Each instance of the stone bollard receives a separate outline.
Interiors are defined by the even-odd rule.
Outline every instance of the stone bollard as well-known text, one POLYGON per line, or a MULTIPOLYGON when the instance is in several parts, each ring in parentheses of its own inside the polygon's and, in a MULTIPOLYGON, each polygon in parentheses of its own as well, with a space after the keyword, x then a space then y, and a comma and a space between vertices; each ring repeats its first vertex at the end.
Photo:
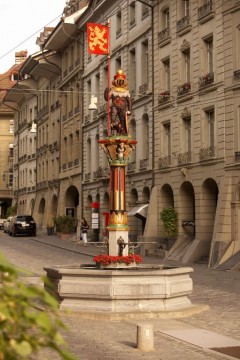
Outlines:
POLYGON ((149 324, 142 324, 137 326, 137 348, 142 351, 153 351, 154 349, 154 342, 153 329, 153 325, 149 324))

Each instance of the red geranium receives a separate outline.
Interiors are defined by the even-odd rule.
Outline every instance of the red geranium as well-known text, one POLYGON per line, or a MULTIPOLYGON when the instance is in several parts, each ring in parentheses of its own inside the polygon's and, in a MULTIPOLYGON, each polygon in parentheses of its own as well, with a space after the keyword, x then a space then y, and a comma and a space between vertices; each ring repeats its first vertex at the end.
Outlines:
POLYGON ((122 263, 128 265, 135 262, 137 264, 141 263, 143 260, 140 255, 130 254, 132 255, 124 256, 113 256, 105 254, 101 254, 94 257, 93 260, 96 264, 101 264, 106 266, 111 264, 122 263))

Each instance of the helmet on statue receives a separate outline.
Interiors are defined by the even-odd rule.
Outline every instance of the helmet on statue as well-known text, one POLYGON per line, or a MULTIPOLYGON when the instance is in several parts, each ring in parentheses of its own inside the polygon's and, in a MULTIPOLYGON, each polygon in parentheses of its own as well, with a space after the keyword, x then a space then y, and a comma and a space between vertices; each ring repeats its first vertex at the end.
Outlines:
POLYGON ((126 88, 127 86, 126 76, 121 69, 119 69, 114 77, 114 79, 112 83, 114 86, 122 88, 126 88))

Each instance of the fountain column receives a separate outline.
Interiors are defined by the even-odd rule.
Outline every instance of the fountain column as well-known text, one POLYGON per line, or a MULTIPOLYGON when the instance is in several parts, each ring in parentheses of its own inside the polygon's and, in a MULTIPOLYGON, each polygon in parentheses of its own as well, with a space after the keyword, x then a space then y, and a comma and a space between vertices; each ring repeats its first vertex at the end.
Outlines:
POLYGON ((125 170, 127 165, 128 158, 134 146, 137 142, 126 136, 112 136, 102 140, 98 140, 107 156, 110 168, 110 202, 108 232, 109 230, 109 255, 115 256, 119 255, 128 256, 128 222, 126 208, 125 170))

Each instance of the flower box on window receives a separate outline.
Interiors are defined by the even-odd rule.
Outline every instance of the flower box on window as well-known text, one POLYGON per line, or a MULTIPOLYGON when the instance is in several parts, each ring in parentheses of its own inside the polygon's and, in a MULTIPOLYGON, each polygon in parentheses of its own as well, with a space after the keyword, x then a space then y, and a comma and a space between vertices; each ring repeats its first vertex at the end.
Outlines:
POLYGON ((191 83, 189 82, 185 82, 185 83, 179 86, 178 87, 178 91, 177 89, 178 95, 179 96, 183 95, 191 91, 191 83))

